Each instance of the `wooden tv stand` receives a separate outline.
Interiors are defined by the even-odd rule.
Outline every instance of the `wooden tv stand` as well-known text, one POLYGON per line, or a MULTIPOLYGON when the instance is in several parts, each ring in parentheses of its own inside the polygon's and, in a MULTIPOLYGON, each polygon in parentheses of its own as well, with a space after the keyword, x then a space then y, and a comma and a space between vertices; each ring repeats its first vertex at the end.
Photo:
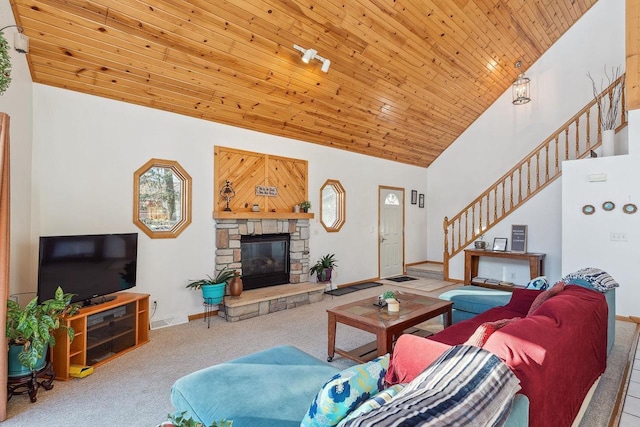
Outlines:
POLYGON ((56 331, 56 344, 52 350, 53 366, 57 380, 70 380, 70 365, 91 366, 99 366, 119 356, 144 344, 149 341, 149 295, 126 292, 117 293, 115 300, 92 306, 81 308, 78 313, 61 321, 68 327, 72 327, 75 332, 74 340, 70 341, 66 332, 61 328, 56 331))

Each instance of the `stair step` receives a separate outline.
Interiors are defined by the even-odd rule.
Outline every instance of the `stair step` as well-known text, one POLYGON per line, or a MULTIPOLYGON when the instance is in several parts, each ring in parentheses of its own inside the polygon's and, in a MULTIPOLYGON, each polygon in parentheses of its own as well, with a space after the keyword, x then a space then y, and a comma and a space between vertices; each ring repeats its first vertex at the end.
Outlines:
POLYGON ((443 280, 443 265, 436 263, 423 263, 410 266, 406 267, 406 274, 412 277, 427 278, 432 279, 443 280))

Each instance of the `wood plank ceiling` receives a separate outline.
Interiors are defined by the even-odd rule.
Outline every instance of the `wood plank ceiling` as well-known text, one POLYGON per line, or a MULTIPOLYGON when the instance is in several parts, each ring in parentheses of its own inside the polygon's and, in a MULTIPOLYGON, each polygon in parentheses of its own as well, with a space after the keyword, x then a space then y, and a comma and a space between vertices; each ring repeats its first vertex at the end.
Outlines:
POLYGON ((31 40, 28 62, 34 82, 137 104, 222 123, 424 167, 426 167, 510 86, 518 74, 513 64, 522 59, 524 71, 598 0, 146 0, 10 0, 16 20, 31 40), (304 64, 294 44, 315 50, 332 62, 328 73, 321 72, 319 60, 304 64))

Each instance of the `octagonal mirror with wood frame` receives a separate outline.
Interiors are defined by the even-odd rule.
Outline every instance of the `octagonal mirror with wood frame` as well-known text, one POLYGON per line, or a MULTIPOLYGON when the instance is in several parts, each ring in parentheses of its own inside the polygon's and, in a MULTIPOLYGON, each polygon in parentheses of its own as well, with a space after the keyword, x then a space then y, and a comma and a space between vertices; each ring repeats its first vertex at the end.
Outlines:
POLYGON ((134 186, 133 190, 134 196, 133 219, 134 223, 151 238, 176 238, 191 222, 191 176, 175 161, 159 159, 152 159, 134 172, 134 186))
POLYGON ((346 219, 346 192, 339 181, 330 179, 325 182, 320 191, 320 217, 321 223, 327 232, 338 232, 344 224, 346 219))

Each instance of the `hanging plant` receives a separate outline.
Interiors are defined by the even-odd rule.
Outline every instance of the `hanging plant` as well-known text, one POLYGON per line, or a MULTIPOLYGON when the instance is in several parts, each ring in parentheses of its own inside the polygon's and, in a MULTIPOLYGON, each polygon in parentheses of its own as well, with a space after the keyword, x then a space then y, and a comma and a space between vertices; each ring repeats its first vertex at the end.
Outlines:
POLYGON ((8 43, 4 37, 4 33, 0 32, 0 95, 3 95, 9 86, 11 79, 11 64, 9 54, 9 47, 8 43))

